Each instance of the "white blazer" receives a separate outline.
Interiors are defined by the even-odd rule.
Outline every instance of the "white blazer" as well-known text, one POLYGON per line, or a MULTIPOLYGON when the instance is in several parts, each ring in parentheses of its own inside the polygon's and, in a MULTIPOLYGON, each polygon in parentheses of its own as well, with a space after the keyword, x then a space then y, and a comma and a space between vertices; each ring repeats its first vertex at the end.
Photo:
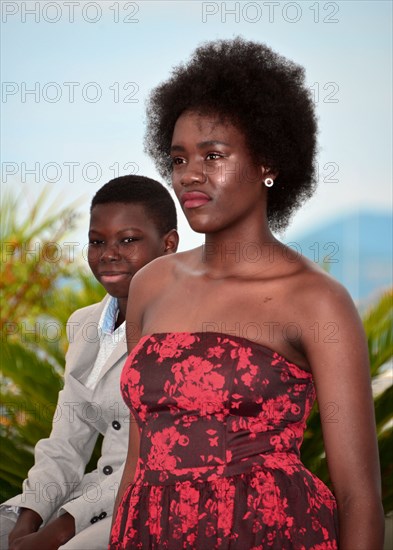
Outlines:
POLYGON ((23 493, 8 500, 2 506, 8 505, 21 506, 34 510, 43 518, 44 524, 66 511, 75 518, 76 534, 92 524, 112 514, 114 503, 127 453, 130 413, 120 394, 120 377, 127 353, 125 336, 121 339, 101 370, 96 386, 92 391, 84 385, 94 364, 99 349, 98 324, 108 296, 101 302, 78 310, 72 314, 67 323, 67 332, 69 343, 66 359, 64 388, 60 392, 49 438, 39 441, 35 448, 35 462, 23 484, 23 493), (85 475, 85 468, 90 458, 99 434, 103 435, 101 455, 96 470, 85 475))

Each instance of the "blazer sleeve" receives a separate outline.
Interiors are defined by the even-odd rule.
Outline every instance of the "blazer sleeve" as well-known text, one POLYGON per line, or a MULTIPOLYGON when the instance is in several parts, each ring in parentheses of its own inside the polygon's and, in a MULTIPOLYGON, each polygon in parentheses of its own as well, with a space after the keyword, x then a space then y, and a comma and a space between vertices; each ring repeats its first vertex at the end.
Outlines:
POLYGON ((75 523, 75 532, 76 534, 90 526, 96 522, 112 515, 116 496, 121 479, 124 465, 118 469, 109 477, 99 483, 91 482, 87 483, 84 487, 83 492, 79 497, 64 504, 59 510, 58 515, 67 512, 74 517, 75 523))
MULTIPOLYGON (((49 438, 40 440, 35 447, 35 463, 28 473, 28 477, 23 483, 23 493, 10 499, 4 504, 28 508, 37 512, 42 518, 45 523, 63 503, 73 498, 75 487, 81 483, 87 462, 90 458, 99 433, 93 425, 89 424, 85 408, 86 398, 84 394, 86 389, 69 371, 67 358, 73 345, 79 344, 76 338, 74 343, 70 343, 66 358, 65 380, 63 389, 59 393, 58 401, 52 424, 52 428, 49 438)), ((69 320, 75 319, 74 313, 69 320)))

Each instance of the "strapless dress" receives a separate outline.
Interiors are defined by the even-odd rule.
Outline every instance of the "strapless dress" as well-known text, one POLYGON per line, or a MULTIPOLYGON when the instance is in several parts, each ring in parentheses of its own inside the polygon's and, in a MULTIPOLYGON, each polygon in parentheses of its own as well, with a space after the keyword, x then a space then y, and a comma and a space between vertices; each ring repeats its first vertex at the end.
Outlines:
POLYGON ((139 462, 133 483, 129 485, 119 506, 111 535, 109 549, 176 550, 182 549, 219 550, 336 550, 338 546, 336 501, 329 488, 301 464, 299 451, 306 425, 306 420, 314 403, 315 393, 312 375, 268 348, 245 338, 215 332, 175 333, 144 335, 129 356, 122 372, 121 383, 123 397, 138 423, 141 438, 139 462))

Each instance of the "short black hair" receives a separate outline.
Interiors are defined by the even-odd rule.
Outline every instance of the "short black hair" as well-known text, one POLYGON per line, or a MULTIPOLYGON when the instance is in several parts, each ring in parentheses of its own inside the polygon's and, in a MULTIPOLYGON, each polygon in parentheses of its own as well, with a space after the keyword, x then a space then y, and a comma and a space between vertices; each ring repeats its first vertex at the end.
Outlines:
POLYGON ((163 235, 173 229, 177 229, 177 216, 175 204, 169 192, 162 184, 155 180, 141 175, 125 175, 111 180, 99 189, 92 199, 90 211, 98 204, 114 203, 115 202, 129 204, 142 204, 151 219, 156 226, 160 234, 163 235))
POLYGON ((315 161, 317 126, 312 94, 305 84, 304 69, 264 45, 238 37, 231 40, 219 40, 206 43, 196 49, 188 63, 174 68, 171 77, 152 91, 147 106, 147 131, 145 139, 145 149, 152 157, 161 176, 170 182, 172 170, 171 160, 169 155, 174 126, 180 115, 187 110, 195 111, 201 114, 216 114, 235 125, 245 136, 247 145, 254 160, 279 172, 273 186, 268 189, 267 215, 271 229, 281 231, 286 227, 293 212, 314 193, 317 181, 315 161))

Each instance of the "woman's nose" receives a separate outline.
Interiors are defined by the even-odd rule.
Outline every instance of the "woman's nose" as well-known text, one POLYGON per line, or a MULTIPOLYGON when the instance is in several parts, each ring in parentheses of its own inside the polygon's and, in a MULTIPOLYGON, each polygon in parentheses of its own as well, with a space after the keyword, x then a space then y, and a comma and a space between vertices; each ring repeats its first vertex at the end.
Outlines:
POLYGON ((197 183, 205 183, 206 179, 206 174, 204 170, 204 166, 202 161, 198 161, 192 162, 191 161, 185 165, 184 170, 182 173, 180 181, 183 186, 191 185, 197 183))

